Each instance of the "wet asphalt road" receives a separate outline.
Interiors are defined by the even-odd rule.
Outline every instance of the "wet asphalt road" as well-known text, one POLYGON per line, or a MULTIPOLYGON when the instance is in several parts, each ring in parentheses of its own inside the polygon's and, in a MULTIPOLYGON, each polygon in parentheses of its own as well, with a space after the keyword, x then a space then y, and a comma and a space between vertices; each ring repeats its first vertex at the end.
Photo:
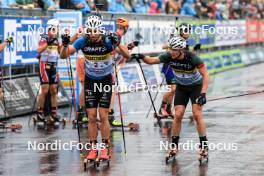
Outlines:
MULTIPOLYGON (((231 144, 236 146, 237 150, 214 150, 210 151, 209 163, 200 166, 197 157, 197 151, 193 150, 181 150, 176 161, 173 161, 166 165, 165 160, 166 150, 160 150, 160 142, 171 138, 169 134, 159 128, 152 117, 146 118, 146 114, 150 104, 147 92, 121 95, 126 122, 136 122, 140 123, 140 132, 126 132, 127 156, 124 155, 123 141, 121 131, 117 130, 111 132, 111 137, 113 145, 113 155, 109 168, 103 165, 96 169, 91 166, 85 173, 83 170, 83 161, 78 150, 74 149, 69 151, 61 150, 54 151, 50 150, 46 151, 38 151, 28 150, 28 141, 47 143, 56 140, 61 140, 62 142, 78 141, 77 130, 72 129, 72 125, 68 123, 65 129, 59 129, 51 131, 39 130, 33 127, 32 122, 29 128, 27 124, 29 117, 25 117, 14 119, 13 122, 20 122, 23 126, 21 133, 0 132, 0 175, 93 175, 133 176, 136 175, 153 176, 166 175, 199 176, 206 175, 210 176, 225 175, 264 175, 264 108, 264 94, 259 94, 223 100, 208 102, 204 109, 204 117, 206 122, 208 139, 210 143, 215 144, 224 143, 228 149, 230 149, 231 144)), ((210 89, 208 93, 208 100, 219 97, 264 90, 263 68, 264 64, 259 64, 250 67, 228 71, 211 77, 210 89)), ((198 134, 197 136, 195 125, 189 123, 188 117, 191 112, 188 108, 183 122, 180 142, 188 142, 186 141, 198 142, 198 134)), ((82 142, 87 141, 87 129, 81 130, 81 138, 82 142)), ((68 116, 69 109, 62 109, 61 114, 68 116)), ((156 103, 157 110, 160 105, 160 95, 156 103)))

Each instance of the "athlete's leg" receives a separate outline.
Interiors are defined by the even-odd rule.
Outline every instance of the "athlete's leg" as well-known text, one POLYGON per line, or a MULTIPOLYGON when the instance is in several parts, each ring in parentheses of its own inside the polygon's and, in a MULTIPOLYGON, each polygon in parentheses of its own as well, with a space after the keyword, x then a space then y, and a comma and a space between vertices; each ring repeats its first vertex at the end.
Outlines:
POLYGON ((45 62, 40 62, 39 65, 39 73, 40 83, 40 87, 38 99, 38 111, 37 109, 38 119, 40 120, 44 118, 44 112, 45 100, 49 90, 49 82, 50 82, 49 78, 49 74, 47 70, 46 69, 45 62))
POLYGON ((202 114, 202 107, 196 103, 196 101, 200 94, 202 86, 200 85, 196 85, 198 86, 193 86, 191 95, 190 96, 192 103, 192 107, 193 117, 196 122, 197 126, 197 130, 199 135, 201 146, 204 142, 205 145, 207 145, 206 128, 206 127, 202 114))
POLYGON ((40 90, 38 98, 38 112, 39 112, 43 113, 45 101, 45 99, 48 93, 49 89, 49 84, 43 84, 40 86, 40 90))
POLYGON ((175 94, 174 101, 175 109, 173 122, 172 133, 172 143, 178 146, 178 143, 180 135, 181 129, 181 125, 184 113, 189 100, 189 94, 183 86, 178 86, 176 91, 175 94))
POLYGON ((97 139, 98 134, 97 121, 97 109, 99 101, 98 100, 98 95, 94 91, 94 87, 96 83, 95 80, 94 80, 87 77, 86 76, 84 84, 85 96, 85 103, 86 109, 88 116, 89 120, 88 127, 88 132, 89 140, 92 141, 96 141, 97 139))
POLYGON ((57 114, 57 84, 51 84, 50 86, 51 102, 51 116, 54 118, 56 118, 57 114))
POLYGON ((104 108, 100 107, 99 109, 99 113, 101 124, 101 131, 102 139, 106 139, 106 140, 110 139, 110 125, 108 120, 108 116, 109 108, 104 108))
POLYGON ((90 108, 86 109, 87 111, 88 116, 89 120, 88 127, 88 133, 89 139, 90 141, 94 141, 97 140, 98 133, 97 122, 97 108, 90 108))
POLYGON ((181 131, 181 124, 182 120, 186 107, 182 105, 178 105, 176 106, 175 107, 175 112, 173 121, 172 136, 179 136, 181 131))
POLYGON ((110 136, 110 126, 108 118, 109 109, 111 101, 112 93, 112 78, 111 76, 107 76, 102 82, 104 87, 107 86, 111 87, 110 88, 108 91, 103 89, 103 93, 102 91, 101 94, 99 106, 99 113, 101 124, 101 131, 102 139, 107 140, 109 140, 110 136))

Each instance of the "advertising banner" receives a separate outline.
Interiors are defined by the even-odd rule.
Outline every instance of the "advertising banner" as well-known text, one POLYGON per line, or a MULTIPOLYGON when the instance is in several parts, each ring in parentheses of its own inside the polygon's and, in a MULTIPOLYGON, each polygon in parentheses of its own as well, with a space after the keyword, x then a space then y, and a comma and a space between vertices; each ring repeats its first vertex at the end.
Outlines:
POLYGON ((5 48, 4 52, 0 53, 0 61, 1 61, 0 65, 9 65, 10 63, 14 65, 19 65, 37 63, 38 61, 36 58, 37 54, 36 50, 37 50, 39 38, 40 38, 40 33, 45 31, 45 27, 44 29, 43 24, 47 20, 43 20, 38 17, 34 18, 6 18, 0 17, 0 33, 3 37, 1 38, 5 39, 10 36, 12 36, 14 40, 14 42, 9 46, 5 48))
POLYGON ((216 28, 217 30, 215 38, 215 46, 224 46, 241 44, 245 44, 247 40, 246 29, 246 21, 244 20, 236 20, 232 21, 217 21, 216 24, 216 28))
POLYGON ((247 21, 246 19, 247 31, 247 42, 250 43, 258 42, 259 40, 259 22, 258 20, 254 20, 248 19, 247 21))
POLYGON ((5 106, 7 113, 11 116, 15 116, 25 114, 31 112, 33 103, 34 103, 34 93, 32 92, 30 84, 28 82, 26 77, 22 77, 24 78, 17 78, 10 81, 11 80, 5 80, 4 83, 4 87, 5 95, 4 93, 5 99, 5 106))

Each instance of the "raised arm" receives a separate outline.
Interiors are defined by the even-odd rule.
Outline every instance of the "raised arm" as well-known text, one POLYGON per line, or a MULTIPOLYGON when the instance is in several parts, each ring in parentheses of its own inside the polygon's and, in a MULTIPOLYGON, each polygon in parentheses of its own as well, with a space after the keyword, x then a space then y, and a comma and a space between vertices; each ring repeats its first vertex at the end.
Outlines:
POLYGON ((159 64, 160 62, 160 58, 158 57, 154 57, 146 56, 142 54, 132 54, 131 57, 132 59, 143 60, 145 63, 153 65, 151 64, 159 64))
POLYGON ((61 48, 60 55, 61 59, 65 59, 69 57, 71 55, 76 52, 76 49, 71 45, 67 46, 68 47, 62 46, 61 48))

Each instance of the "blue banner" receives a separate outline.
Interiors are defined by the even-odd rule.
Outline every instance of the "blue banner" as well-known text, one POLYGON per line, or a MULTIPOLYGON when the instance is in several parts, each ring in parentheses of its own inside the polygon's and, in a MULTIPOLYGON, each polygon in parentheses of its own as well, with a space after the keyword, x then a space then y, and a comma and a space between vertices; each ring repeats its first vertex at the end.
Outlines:
POLYGON ((40 34, 45 32, 45 26, 42 24, 46 24, 47 19, 35 18, 6 18, 0 17, 0 35, 2 35, 2 39, 6 39, 7 37, 12 36, 14 41, 11 45, 6 47, 4 51, 0 55, 0 66, 6 66, 10 64, 15 65, 20 65, 36 63, 39 61, 36 59, 38 43, 40 36, 40 34))

